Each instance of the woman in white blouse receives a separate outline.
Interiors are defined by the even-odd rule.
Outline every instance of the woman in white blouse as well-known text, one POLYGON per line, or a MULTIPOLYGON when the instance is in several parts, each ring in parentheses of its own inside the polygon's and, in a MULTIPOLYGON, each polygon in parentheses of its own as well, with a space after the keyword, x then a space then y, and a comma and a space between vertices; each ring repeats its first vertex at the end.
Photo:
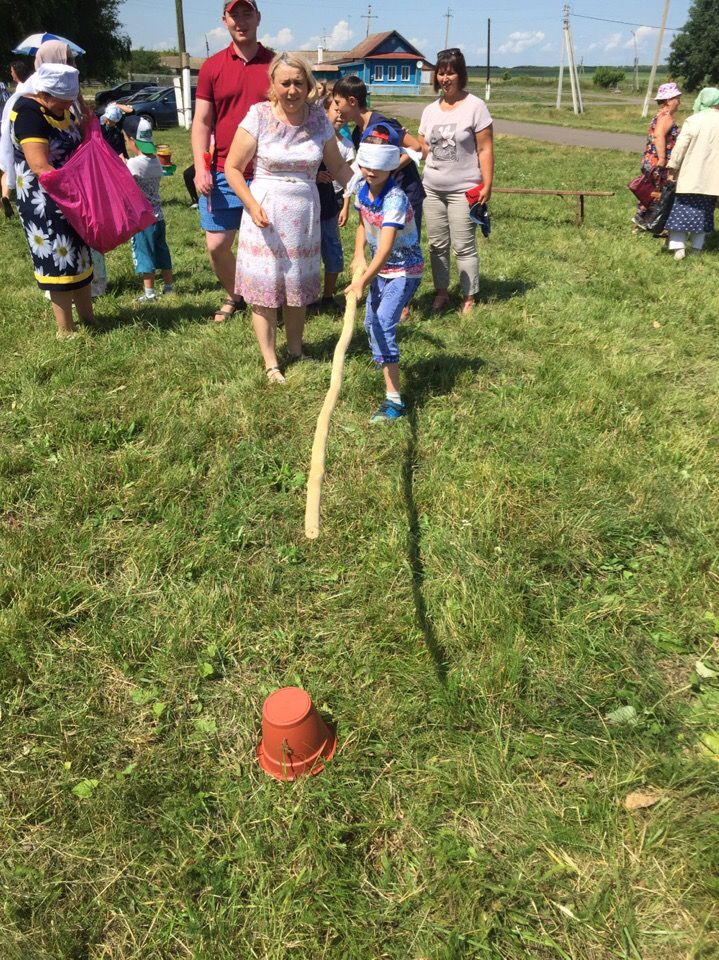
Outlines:
POLYGON ((433 87, 442 95, 423 110, 419 128, 419 137, 426 160, 423 177, 426 196, 424 207, 435 293, 433 309, 438 311, 445 308, 449 301, 450 247, 456 257, 463 296, 462 313, 469 313, 474 306, 479 287, 479 264, 476 246, 476 224, 471 220, 465 192, 481 184, 480 202, 487 202, 491 195, 494 164, 492 119, 484 102, 467 91, 467 69, 464 57, 457 47, 438 52, 433 87))

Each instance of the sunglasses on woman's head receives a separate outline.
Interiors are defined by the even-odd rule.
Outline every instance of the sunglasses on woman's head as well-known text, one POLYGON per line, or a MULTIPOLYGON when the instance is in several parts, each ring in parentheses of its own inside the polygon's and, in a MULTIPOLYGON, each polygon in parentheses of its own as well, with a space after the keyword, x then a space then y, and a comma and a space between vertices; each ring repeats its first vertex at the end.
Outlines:
POLYGON ((437 60, 438 60, 444 57, 449 57, 462 56, 460 48, 448 48, 437 53, 437 60))

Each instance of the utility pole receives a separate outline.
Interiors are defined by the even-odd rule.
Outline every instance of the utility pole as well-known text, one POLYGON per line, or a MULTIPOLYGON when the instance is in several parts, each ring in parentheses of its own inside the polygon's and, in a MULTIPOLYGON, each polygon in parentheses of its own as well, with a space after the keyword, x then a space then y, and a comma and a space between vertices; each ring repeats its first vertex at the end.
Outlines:
POLYGON ((448 6, 447 13, 443 16, 446 20, 445 38, 444 42, 445 50, 448 46, 449 28, 450 24, 449 21, 453 18, 453 14, 448 6))
POLYGON ((664 35, 670 0, 665 0, 664 5, 660 29, 658 35, 654 58, 651 70, 645 99, 642 114, 643 118, 648 115, 649 104, 653 90, 655 79, 657 66, 659 61, 664 35))
MULTIPOLYGON (((563 28, 564 44, 566 49, 567 63, 569 73, 573 107, 575 114, 579 114, 583 112, 583 107, 579 77, 575 56, 570 23, 570 8, 568 4, 565 4, 563 10, 563 28)), ((561 90, 562 66, 560 66, 560 86, 558 94, 558 109, 561 104, 561 90)))
POLYGON ((487 66, 485 90, 485 101, 489 102, 491 97, 490 63, 491 63, 490 57, 491 43, 491 19, 488 18, 487 25, 487 66))
POLYGON ((639 83, 638 68, 639 64, 637 40, 635 31, 630 31, 632 36, 634 47, 635 56, 634 57, 634 76, 633 87, 635 94, 639 89, 639 83))
POLYGON ((370 23, 372 19, 377 19, 377 15, 372 15, 372 8, 371 3, 368 6, 368 13, 360 18, 365 20, 366 18, 367 22, 366 39, 370 34, 370 23))
POLYGON ((206 52, 207 58, 209 58, 210 54, 209 44, 207 34, 205 34, 205 38, 206 52))
POLYGON ((181 71, 181 78, 180 83, 174 83, 178 110, 178 118, 180 125, 187 129, 191 127, 191 101, 189 56, 186 49, 186 43, 182 0, 175 0, 178 41, 181 71))
POLYGON ((564 36, 564 31, 563 29, 562 37, 562 41, 560 45, 560 57, 559 76, 557 97, 556 106, 557 110, 561 109, 563 86, 564 62, 565 47, 564 36))

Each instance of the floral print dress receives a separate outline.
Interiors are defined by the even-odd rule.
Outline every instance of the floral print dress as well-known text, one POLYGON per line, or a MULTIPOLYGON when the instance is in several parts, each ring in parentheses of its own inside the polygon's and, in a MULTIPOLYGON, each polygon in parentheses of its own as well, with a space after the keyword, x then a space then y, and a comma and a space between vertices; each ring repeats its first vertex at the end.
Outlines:
MULTIPOLYGON (((656 189, 660 194, 666 182, 668 173, 666 167, 656 169, 659 158, 655 140, 655 133, 658 120, 665 115, 664 111, 660 111, 654 117, 649 125, 646 144, 642 159, 641 170, 643 174, 653 174, 656 185, 656 189)), ((679 133, 679 126, 673 122, 666 136, 665 154, 667 163, 670 158, 679 133)), ((643 217, 647 217, 652 210, 639 202, 638 207, 638 214, 643 217)))
POLYGON ((23 143, 43 143, 48 145, 50 166, 61 168, 81 143, 82 137, 73 111, 66 111, 62 117, 55 116, 33 99, 21 97, 15 103, 10 116, 15 169, 18 212, 25 231, 32 258, 35 277, 42 290, 71 291, 91 283, 93 275, 91 252, 67 221, 53 200, 46 194, 28 165, 22 147, 23 143))
POLYGON ((240 125, 257 141, 254 177, 250 185, 251 194, 265 210, 270 222, 266 228, 257 227, 247 213, 242 217, 237 252, 236 292, 252 305, 274 308, 284 305, 305 306, 317 300, 320 293, 320 208, 316 177, 326 142, 334 137, 334 130, 322 108, 316 104, 311 105, 305 122, 295 127, 276 118, 268 102, 253 105, 240 125))

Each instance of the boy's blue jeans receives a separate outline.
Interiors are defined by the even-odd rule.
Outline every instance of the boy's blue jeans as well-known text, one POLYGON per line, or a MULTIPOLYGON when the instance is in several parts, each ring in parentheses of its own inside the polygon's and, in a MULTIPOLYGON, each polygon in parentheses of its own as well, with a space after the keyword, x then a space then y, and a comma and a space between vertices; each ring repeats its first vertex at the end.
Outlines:
POLYGON ((365 326, 373 359, 379 365, 393 363, 398 363, 400 358, 396 334, 402 310, 413 296, 420 284, 421 277, 406 277, 386 278, 378 276, 372 280, 366 302, 365 326))

